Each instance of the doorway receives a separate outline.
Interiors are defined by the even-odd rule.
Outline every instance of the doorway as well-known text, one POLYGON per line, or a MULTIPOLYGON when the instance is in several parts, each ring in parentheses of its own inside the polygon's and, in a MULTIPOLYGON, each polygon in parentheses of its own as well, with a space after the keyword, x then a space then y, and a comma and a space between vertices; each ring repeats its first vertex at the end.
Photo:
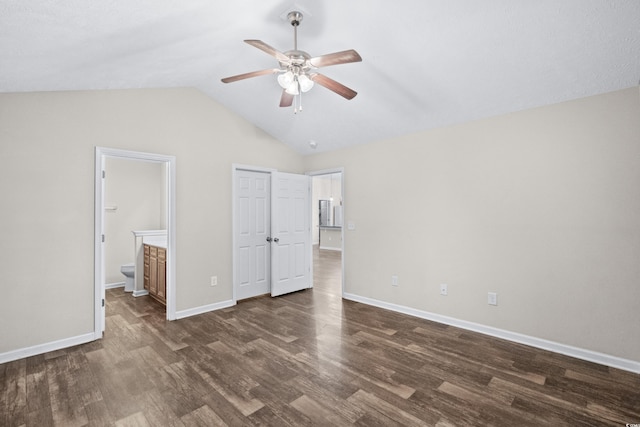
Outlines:
POLYGON ((94 277, 95 307, 94 333, 95 339, 100 339, 104 330, 105 322, 105 261, 105 214, 107 208, 111 209, 115 206, 105 206, 105 167, 108 159, 122 159, 164 165, 165 192, 162 196, 166 214, 167 255, 166 268, 166 318, 171 321, 176 319, 175 258, 175 157, 156 154, 97 147, 95 151, 95 225, 94 229, 95 251, 94 277))
POLYGON ((314 288, 316 283, 321 285, 320 291, 342 297, 344 292, 344 168, 336 168, 307 173, 312 179, 312 195, 311 200, 312 218, 313 262, 314 288))

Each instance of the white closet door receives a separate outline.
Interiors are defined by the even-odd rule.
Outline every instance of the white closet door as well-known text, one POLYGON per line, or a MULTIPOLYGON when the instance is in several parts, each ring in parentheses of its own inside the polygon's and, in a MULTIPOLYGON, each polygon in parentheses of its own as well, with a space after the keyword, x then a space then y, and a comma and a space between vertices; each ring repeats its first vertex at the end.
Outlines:
POLYGON ((236 234, 235 238, 237 294, 235 298, 239 300, 269 293, 270 289, 271 269, 271 243, 269 242, 271 226, 271 190, 270 173, 239 170, 236 177, 236 234))

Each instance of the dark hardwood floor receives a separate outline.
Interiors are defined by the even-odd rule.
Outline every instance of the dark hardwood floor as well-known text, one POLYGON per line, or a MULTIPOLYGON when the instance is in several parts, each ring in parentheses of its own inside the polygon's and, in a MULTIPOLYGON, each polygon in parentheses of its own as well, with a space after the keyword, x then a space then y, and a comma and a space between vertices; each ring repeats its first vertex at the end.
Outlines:
POLYGON ((135 298, 119 289, 107 291, 107 329, 103 340, 0 365, 0 426, 240 426, 263 425, 270 426, 345 425, 368 426, 460 426, 483 425, 508 426, 589 426, 640 423, 640 375, 634 374, 341 299, 340 292, 339 252, 323 252, 315 262, 316 288, 276 298, 260 297, 241 302, 235 307, 167 323, 162 306, 147 297, 135 298))

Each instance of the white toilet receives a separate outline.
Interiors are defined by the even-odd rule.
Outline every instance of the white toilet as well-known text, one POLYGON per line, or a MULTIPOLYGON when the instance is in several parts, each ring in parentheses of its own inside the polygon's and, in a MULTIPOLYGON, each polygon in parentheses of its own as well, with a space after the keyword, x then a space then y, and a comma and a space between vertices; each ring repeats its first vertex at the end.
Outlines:
POLYGON ((125 264, 121 266, 121 271, 125 278, 125 292, 133 292, 135 287, 134 277, 135 269, 135 263, 128 263, 130 264, 125 264))

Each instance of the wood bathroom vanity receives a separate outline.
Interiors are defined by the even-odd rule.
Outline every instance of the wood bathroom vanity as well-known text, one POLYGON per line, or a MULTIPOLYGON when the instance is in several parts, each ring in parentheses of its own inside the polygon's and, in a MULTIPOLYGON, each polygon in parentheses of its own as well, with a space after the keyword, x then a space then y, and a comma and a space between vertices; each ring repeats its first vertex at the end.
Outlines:
POLYGON ((166 305, 166 248, 149 244, 144 244, 144 289, 148 291, 149 295, 164 305, 166 305))

